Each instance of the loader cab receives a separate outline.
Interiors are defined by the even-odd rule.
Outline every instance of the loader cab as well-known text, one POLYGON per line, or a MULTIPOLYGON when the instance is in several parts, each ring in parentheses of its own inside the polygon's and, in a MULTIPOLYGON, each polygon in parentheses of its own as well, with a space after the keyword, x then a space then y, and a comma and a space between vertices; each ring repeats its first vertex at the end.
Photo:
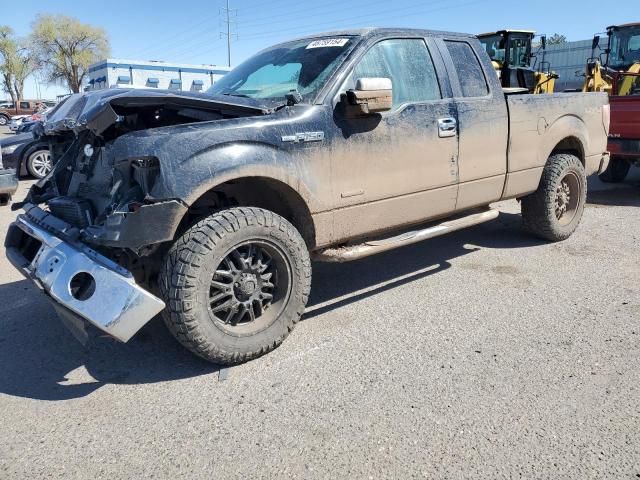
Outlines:
POLYGON ((585 84, 582 91, 606 91, 613 95, 625 96, 630 95, 640 95, 640 22, 622 25, 607 26, 607 44, 604 49, 600 46, 601 40, 599 35, 594 36, 592 47, 592 57, 587 62, 587 70, 585 84), (595 58, 597 48, 601 54, 595 58))
POLYGON ((503 30, 495 32, 479 35, 479 39, 492 61, 501 80, 502 86, 506 88, 526 88, 533 92, 536 85, 535 72, 531 65, 532 58, 532 43, 536 32, 521 30, 503 30))
POLYGON ((607 27, 608 45, 605 51, 606 55, 605 66, 616 71, 627 71, 635 64, 640 62, 640 23, 633 23, 624 25, 607 27))

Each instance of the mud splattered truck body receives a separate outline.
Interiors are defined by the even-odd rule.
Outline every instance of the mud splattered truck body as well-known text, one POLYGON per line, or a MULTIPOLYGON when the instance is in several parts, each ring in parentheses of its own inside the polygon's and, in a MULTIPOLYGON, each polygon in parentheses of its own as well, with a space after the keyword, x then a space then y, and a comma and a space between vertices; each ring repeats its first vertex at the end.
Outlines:
POLYGON ((5 240, 8 258, 47 294, 63 317, 80 331, 87 322, 125 342, 159 312, 176 338, 194 353, 213 362, 234 363, 250 360, 279 346, 302 315, 311 286, 311 258, 328 261, 353 260, 496 218, 489 205, 502 199, 521 198, 524 226, 534 234, 554 242, 568 237, 579 224, 586 196, 586 176, 607 168, 608 101, 606 94, 575 93, 532 95, 502 89, 488 57, 475 37, 463 34, 403 29, 366 29, 317 35, 280 44, 258 53, 221 79, 205 94, 148 90, 107 90, 69 97, 35 134, 47 139, 57 164, 49 176, 33 186, 5 240))

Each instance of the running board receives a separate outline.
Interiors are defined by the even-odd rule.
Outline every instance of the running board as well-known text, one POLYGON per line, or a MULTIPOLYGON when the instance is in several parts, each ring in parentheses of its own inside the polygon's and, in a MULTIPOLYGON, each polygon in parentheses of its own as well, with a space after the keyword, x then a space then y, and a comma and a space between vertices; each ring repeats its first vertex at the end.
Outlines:
POLYGON ((499 211, 493 208, 448 221, 419 230, 407 232, 393 237, 379 240, 370 240, 360 244, 322 250, 314 255, 314 260, 326 262, 345 262, 359 259, 400 247, 412 244, 486 222, 490 221, 498 217, 499 211))

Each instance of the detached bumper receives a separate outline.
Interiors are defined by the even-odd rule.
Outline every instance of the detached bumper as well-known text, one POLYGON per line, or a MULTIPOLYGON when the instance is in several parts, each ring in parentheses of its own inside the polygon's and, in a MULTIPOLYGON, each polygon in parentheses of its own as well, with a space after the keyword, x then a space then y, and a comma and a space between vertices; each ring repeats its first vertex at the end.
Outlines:
POLYGON ((0 169, 0 206, 5 205, 11 200, 12 196, 16 191, 18 187, 18 178, 15 170, 11 169, 0 169))
POLYGON ((63 240, 64 233, 51 231, 44 225, 38 225, 24 215, 20 215, 10 227, 5 243, 7 257, 16 268, 42 288, 59 312, 66 312, 87 321, 120 341, 126 342, 151 319, 165 307, 165 303, 136 284, 131 273, 81 243, 70 240, 63 240))

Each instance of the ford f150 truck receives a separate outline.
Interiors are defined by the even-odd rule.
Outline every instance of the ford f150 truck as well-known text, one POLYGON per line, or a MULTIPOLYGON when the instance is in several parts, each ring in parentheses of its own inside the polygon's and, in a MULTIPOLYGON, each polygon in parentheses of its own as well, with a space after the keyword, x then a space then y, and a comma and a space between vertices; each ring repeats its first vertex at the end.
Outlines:
POLYGON ((580 222, 586 198, 586 176, 607 168, 608 100, 606 94, 530 95, 502 89, 490 61, 477 39, 470 35, 406 29, 367 29, 317 35, 280 44, 256 54, 217 82, 206 94, 145 90, 105 90, 69 97, 34 134, 48 140, 55 165, 51 173, 32 187, 5 239, 8 259, 46 292, 63 318, 78 330, 88 322, 124 342, 159 312, 176 338, 192 352, 210 361, 229 364, 253 359, 279 346, 303 314, 311 286, 311 259, 339 262, 356 259, 487 221, 499 214, 488 205, 503 199, 521 198, 524 227, 550 242, 568 238, 580 222))

